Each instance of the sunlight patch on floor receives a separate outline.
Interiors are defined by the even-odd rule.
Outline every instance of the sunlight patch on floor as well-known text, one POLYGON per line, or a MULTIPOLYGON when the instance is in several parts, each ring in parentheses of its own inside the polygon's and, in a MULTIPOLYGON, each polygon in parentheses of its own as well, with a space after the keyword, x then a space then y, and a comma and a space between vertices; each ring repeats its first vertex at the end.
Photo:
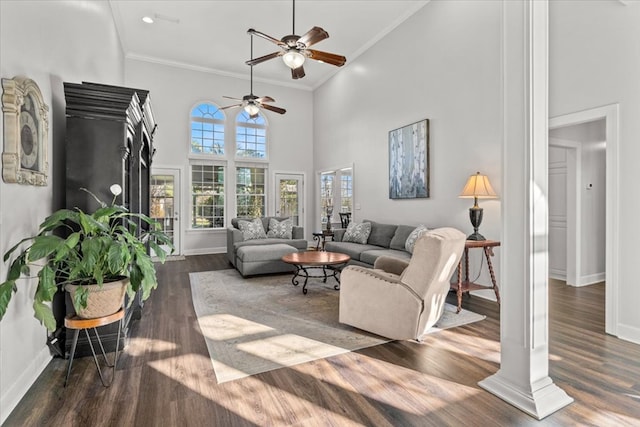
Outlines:
POLYGON ((148 338, 134 337, 130 337, 127 345, 123 351, 125 353, 132 356, 140 356, 146 353, 159 353, 176 349, 177 345, 174 343, 162 340, 148 338))
POLYGON ((327 354, 337 354, 348 351, 340 347, 334 346, 298 335, 292 334, 282 334, 276 336, 266 337, 262 339, 237 344, 237 348, 245 352, 276 363, 291 362, 289 358, 306 360, 307 356, 315 359, 323 357, 327 354))
POLYGON ((206 337, 213 340, 222 341, 248 336, 254 334, 260 334, 266 332, 274 331, 274 329, 259 323, 229 314, 218 314, 205 316, 198 319, 202 331, 208 331, 206 337))

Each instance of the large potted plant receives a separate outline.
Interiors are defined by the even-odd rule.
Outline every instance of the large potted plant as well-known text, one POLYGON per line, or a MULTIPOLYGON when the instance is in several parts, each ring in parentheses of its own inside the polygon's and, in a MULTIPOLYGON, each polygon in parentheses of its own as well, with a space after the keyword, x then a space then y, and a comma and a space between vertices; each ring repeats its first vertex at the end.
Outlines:
POLYGON ((6 280, 0 286, 0 321, 4 315, 13 293, 17 291, 17 281, 23 276, 30 277, 32 267, 41 267, 37 275, 38 280, 33 302, 34 316, 51 331, 55 330, 56 322, 49 303, 60 286, 64 286, 70 291, 76 313, 82 317, 99 317, 92 304, 94 289, 98 300, 105 301, 107 294, 116 294, 115 309, 107 307, 107 311, 115 312, 122 306, 125 293, 129 295, 130 302, 139 290, 143 302, 158 285, 152 258, 148 249, 153 251, 160 261, 164 263, 167 253, 163 246, 173 250, 170 237, 161 231, 157 222, 143 214, 129 212, 126 208, 115 204, 115 198, 109 206, 87 190, 99 203, 99 208, 93 213, 86 213, 79 209, 61 209, 46 218, 40 225, 38 234, 23 239, 4 254, 5 263, 15 256, 8 271, 6 280), (120 286, 112 284, 121 281, 120 286))

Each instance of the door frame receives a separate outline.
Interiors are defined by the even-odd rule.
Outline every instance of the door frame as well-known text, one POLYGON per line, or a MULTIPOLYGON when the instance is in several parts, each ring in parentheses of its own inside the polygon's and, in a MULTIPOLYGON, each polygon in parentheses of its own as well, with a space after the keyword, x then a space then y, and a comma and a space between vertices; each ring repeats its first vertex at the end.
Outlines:
POLYGON ((175 251, 172 255, 182 255, 183 251, 183 239, 184 227, 182 226, 183 220, 182 191, 182 180, 183 172, 182 168, 173 166, 156 166, 152 165, 150 176, 157 175, 172 175, 176 178, 174 184, 174 218, 177 213, 178 220, 174 221, 174 236, 177 236, 177 243, 175 246, 175 251), (176 223, 177 221, 177 231, 176 228, 176 223))
POLYGON ((278 180, 280 176, 285 176, 300 177, 302 189, 302 200, 299 200, 299 208, 302 212, 299 212, 299 218, 300 220, 298 226, 305 227, 306 222, 307 203, 306 178, 306 173, 302 171, 292 171, 274 170, 271 175, 272 179, 272 194, 273 194, 271 206, 272 206, 269 210, 271 215, 275 216, 279 191, 278 186, 278 180))
POLYGON ((548 124, 548 130, 569 126, 605 119, 606 135, 606 209, 605 270, 605 279, 606 283, 605 290, 605 332, 618 337, 619 319, 619 267, 618 263, 619 241, 619 227, 616 214, 619 210, 619 155, 618 151, 619 139, 619 104, 611 104, 605 106, 557 116, 551 117, 548 124))

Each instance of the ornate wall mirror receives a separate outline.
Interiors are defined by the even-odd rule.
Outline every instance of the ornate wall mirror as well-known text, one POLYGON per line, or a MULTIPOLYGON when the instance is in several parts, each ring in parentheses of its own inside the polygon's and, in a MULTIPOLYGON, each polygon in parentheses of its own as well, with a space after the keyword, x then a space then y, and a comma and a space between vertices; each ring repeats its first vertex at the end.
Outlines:
POLYGON ((49 107, 45 104, 39 87, 34 81, 25 77, 19 76, 12 79, 2 79, 2 104, 4 123, 4 150, 2 156, 2 174, 4 182, 42 186, 46 186, 48 166, 47 156, 49 123, 48 116, 49 107))

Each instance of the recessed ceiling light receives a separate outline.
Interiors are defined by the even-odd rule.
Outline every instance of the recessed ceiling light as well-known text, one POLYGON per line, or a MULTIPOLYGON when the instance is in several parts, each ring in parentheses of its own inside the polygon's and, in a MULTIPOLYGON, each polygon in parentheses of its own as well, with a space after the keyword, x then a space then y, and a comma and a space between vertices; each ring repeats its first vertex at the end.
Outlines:
POLYGON ((154 23, 154 22, 153 18, 152 18, 148 16, 144 16, 142 19, 142 21, 148 24, 150 24, 154 23))

